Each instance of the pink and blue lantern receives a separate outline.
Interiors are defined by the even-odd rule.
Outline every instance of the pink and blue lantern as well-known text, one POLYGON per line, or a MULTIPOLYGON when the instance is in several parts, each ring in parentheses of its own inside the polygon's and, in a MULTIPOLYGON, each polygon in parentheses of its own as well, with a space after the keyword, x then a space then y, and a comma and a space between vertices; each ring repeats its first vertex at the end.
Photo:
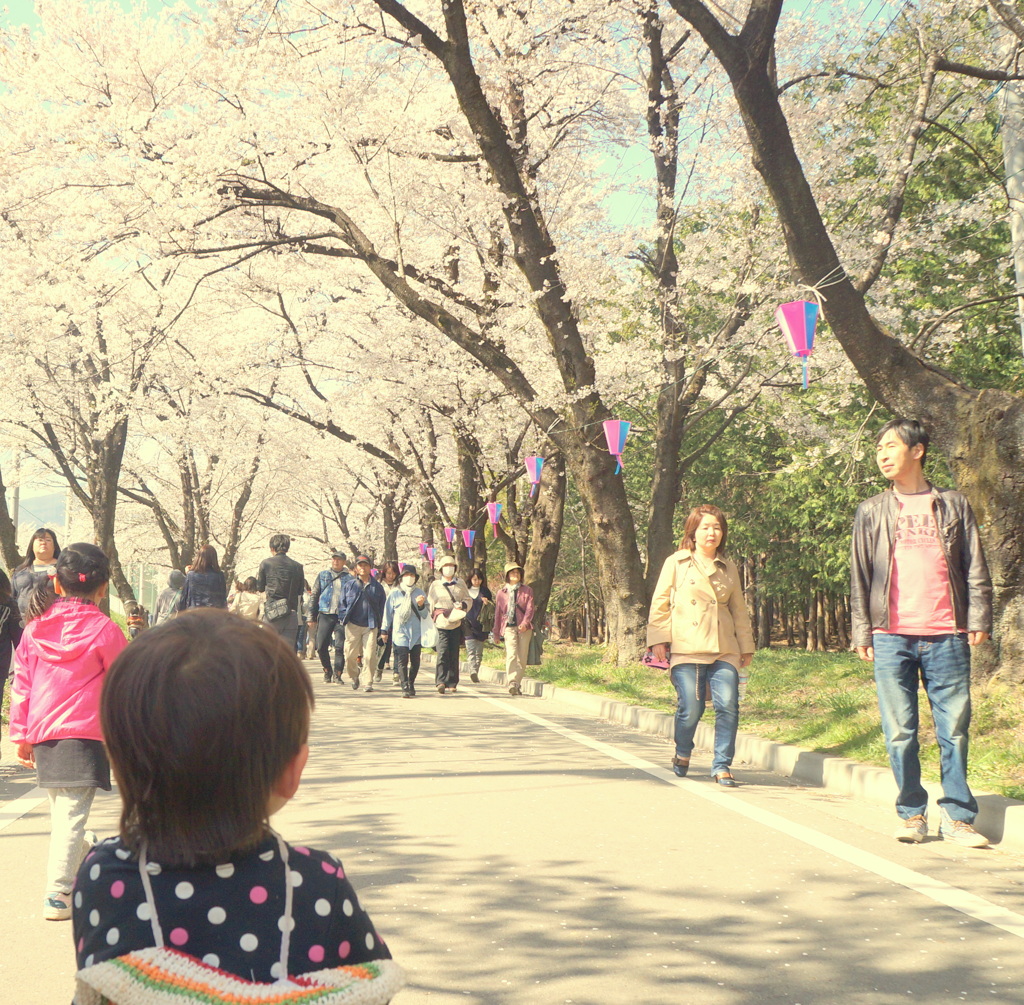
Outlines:
POLYGON ((630 422, 622 420, 604 420, 603 426, 609 453, 616 458, 617 464, 614 474, 620 473, 622 469, 622 456, 629 431, 631 426, 630 422))
POLYGON ((530 493, 531 497, 535 495, 541 479, 541 473, 544 462, 544 458, 536 455, 526 457, 525 462, 527 473, 532 486, 530 493))
POLYGON ((500 519, 503 506, 498 502, 488 502, 487 505, 488 518, 492 526, 493 533, 492 537, 497 538, 498 534, 498 526, 500 519))
POLYGON ((775 312, 776 321, 788 341, 792 355, 803 360, 803 389, 808 388, 808 357, 812 354, 816 326, 819 310, 818 304, 806 301, 794 301, 778 306, 775 312))
POLYGON ((426 549, 426 556, 430 564, 430 566, 433 570, 435 560, 436 550, 433 546, 428 546, 426 549))
POLYGON ((427 542, 421 542, 419 546, 421 557, 425 557, 429 546, 427 542))
POLYGON ((452 527, 444 527, 444 534, 449 547, 452 548, 453 546, 456 533, 456 528, 452 527))
POLYGON ((476 534, 476 530, 466 529, 462 531, 462 536, 464 544, 467 550, 470 566, 473 562, 473 557, 472 552, 473 544, 476 534))

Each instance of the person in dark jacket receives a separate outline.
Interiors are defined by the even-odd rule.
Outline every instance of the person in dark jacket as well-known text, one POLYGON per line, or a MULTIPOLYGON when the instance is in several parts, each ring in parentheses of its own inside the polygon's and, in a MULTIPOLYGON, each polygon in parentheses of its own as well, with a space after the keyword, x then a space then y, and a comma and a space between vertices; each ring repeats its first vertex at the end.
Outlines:
POLYGON ((287 553, 290 547, 290 536, 283 534, 276 534, 270 538, 269 544, 271 556, 261 562, 258 572, 257 583, 259 591, 264 594, 264 623, 273 628, 294 650, 297 636, 298 614, 305 581, 303 566, 290 558, 287 553))
POLYGON ((13 597, 10 580, 4 572, 0 570, 0 704, 2 704, 4 688, 9 674, 13 651, 20 641, 23 630, 17 604, 13 597))
POLYGON ((371 563, 367 557, 359 556, 356 561, 355 576, 343 584, 338 613, 338 622, 346 627, 345 666, 354 690, 358 690, 360 685, 360 656, 368 675, 367 692, 372 692, 376 663, 377 638, 384 626, 384 609, 386 598, 383 588, 371 575, 371 563))
POLYGON ((487 613, 490 617, 482 618, 488 605, 493 606, 493 596, 487 585, 484 571, 480 569, 473 569, 468 579, 468 591, 472 601, 464 622, 464 639, 466 648, 467 662, 471 681, 475 683, 479 682, 479 672, 485 643, 493 620, 493 609, 487 613), (484 620, 491 623, 485 625, 484 620))
POLYGON ((179 612, 198 607, 227 607, 227 590, 225 578, 220 569, 216 550, 210 545, 205 545, 200 550, 191 570, 187 573, 178 605, 179 612))
POLYGON ((185 579, 185 574, 178 570, 173 570, 169 573, 168 586, 159 596, 152 617, 152 622, 155 627, 171 619, 177 612, 185 579))
POLYGON ((57 560, 60 554, 60 547, 55 533, 47 528, 39 528, 33 534, 28 544, 24 559, 14 570, 11 581, 12 595, 18 606, 22 624, 26 623, 25 613, 29 599, 34 589, 45 575, 53 576, 57 560))
POLYGON ((992 587, 975 517, 964 495, 932 486, 922 473, 930 437, 918 421, 899 417, 885 424, 876 438, 876 462, 892 487, 860 504, 852 524, 851 605, 853 643, 861 659, 872 662, 886 747, 898 790, 896 840, 907 843, 920 843, 928 834, 927 810, 928 794, 920 782, 918 690, 922 683, 930 705, 940 757, 942 796, 938 801, 940 837, 965 847, 985 847, 989 840, 972 827, 979 808, 967 782, 968 733, 971 716, 971 648, 987 641, 992 627, 992 587))

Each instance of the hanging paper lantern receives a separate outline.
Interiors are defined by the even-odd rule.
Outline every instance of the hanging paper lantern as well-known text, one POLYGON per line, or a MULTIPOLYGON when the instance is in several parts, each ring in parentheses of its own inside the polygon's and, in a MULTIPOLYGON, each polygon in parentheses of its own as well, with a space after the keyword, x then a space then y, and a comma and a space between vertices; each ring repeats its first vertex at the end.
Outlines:
POLYGON ((541 479, 541 472, 544 462, 544 458, 534 455, 526 457, 525 462, 527 473, 532 486, 530 496, 534 496, 541 479))
POLYGON ((775 319, 788 341, 792 355, 803 360, 803 389, 808 388, 808 358, 812 352, 819 308, 818 304, 806 301, 794 301, 778 306, 775 312, 775 319))
POLYGON ((627 437, 631 426, 630 422, 622 420, 604 420, 603 425, 609 453, 616 458, 617 464, 614 474, 618 474, 622 469, 622 455, 627 437))
POLYGON ((453 545, 456 533, 456 528, 452 527, 444 527, 444 534, 448 545, 450 549, 453 545))
POLYGON ((375 579, 378 577, 379 573, 379 569, 375 568, 371 568, 371 577, 375 579))
POLYGON ((425 557, 429 546, 427 542, 421 542, 419 546, 421 557, 425 557))
POLYGON ((488 515, 493 531, 493 537, 497 539, 498 533, 498 525, 503 507, 501 503, 497 502, 487 502, 487 508, 488 515))
POLYGON ((436 550, 433 546, 427 546, 426 551, 426 556, 430 564, 431 569, 433 569, 434 565, 436 550))
POLYGON ((476 534, 475 530, 466 529, 462 531, 463 542, 467 550, 470 566, 472 566, 473 561, 472 550, 473 544, 476 534))

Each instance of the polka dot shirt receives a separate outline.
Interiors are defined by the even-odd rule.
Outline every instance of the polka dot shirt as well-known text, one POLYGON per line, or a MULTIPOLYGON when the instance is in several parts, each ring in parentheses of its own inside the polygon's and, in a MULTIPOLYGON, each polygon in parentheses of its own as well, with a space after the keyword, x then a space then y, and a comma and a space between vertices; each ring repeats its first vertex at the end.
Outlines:
MULTIPOLYGON (((219 865, 163 869, 156 861, 148 864, 157 912, 166 944, 198 958, 212 966, 250 981, 269 982, 278 978, 281 938, 285 922, 284 869, 276 840, 270 834, 258 848, 219 865)), ((325 852, 288 846, 293 885, 293 905, 289 963, 290 975, 392 957, 361 906, 340 862, 325 852)), ((137 858, 123 846, 119 837, 101 842, 89 853, 79 871, 72 898, 74 936, 78 969, 155 944, 137 858)))

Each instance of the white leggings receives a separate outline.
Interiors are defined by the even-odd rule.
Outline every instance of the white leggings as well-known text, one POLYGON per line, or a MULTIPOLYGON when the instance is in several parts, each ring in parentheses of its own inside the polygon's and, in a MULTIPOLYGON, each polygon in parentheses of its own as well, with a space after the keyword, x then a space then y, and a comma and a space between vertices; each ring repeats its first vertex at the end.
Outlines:
POLYGON ((96 791, 95 787, 82 786, 76 787, 47 788, 51 817, 51 832, 47 871, 46 893, 71 893, 78 869, 89 849, 85 836, 86 823, 96 791))

